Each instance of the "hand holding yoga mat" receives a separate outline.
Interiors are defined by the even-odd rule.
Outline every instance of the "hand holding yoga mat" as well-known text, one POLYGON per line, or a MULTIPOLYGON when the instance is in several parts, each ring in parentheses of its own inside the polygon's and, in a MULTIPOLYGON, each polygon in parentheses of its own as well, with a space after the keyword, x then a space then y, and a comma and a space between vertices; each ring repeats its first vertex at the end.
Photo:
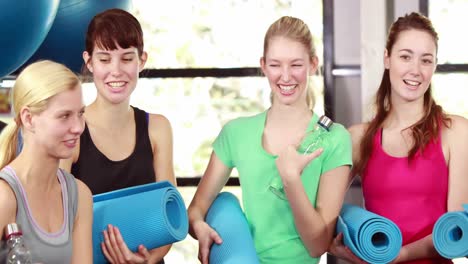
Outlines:
POLYGON ((464 211, 450 212, 445 213, 439 218, 434 226, 433 233, 433 241, 435 248, 440 255, 448 259, 464 257, 468 257, 468 204, 463 204, 464 211))
POLYGON ((398 255, 402 245, 402 237, 401 232, 397 226, 390 220, 354 205, 344 204, 337 221, 336 230, 337 233, 343 233, 343 243, 357 256, 368 263, 381 264, 388 263, 395 259, 398 255))
POLYGON ((255 247, 248 223, 237 199, 234 195, 228 192, 222 192, 217 197, 209 209, 206 218, 206 222, 222 237, 223 243, 219 245, 214 242, 210 250, 209 263, 212 264, 235 264, 242 263, 255 264, 259 262, 256 252, 255 247))
POLYGON ((162 181, 118 190, 93 196, 93 264, 107 263, 101 248, 100 243, 104 241, 102 233, 107 227, 109 223, 119 228, 124 240, 131 251, 136 252, 139 245, 142 244, 149 249, 155 248, 182 240, 185 238, 188 232, 188 218, 186 208, 183 200, 180 194, 174 186, 167 181, 162 181))

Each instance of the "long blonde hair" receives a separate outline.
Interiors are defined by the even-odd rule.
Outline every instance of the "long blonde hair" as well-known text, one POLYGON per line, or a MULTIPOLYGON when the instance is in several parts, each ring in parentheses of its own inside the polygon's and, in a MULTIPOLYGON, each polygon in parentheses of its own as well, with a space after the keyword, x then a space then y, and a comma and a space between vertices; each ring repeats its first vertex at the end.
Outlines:
POLYGON ((14 122, 11 122, 5 127, 0 135, 0 169, 4 167, 12 161, 15 157, 17 152, 18 136, 20 130, 22 126, 20 112, 23 107, 28 107, 33 114, 38 114, 45 110, 50 99, 54 96, 64 91, 71 90, 78 86, 80 82, 79 78, 70 70, 66 66, 52 61, 44 60, 32 64, 26 67, 18 76, 12 90, 12 107, 14 115, 14 122))
MULTIPOLYGON (((298 18, 289 16, 283 16, 270 25, 265 35, 264 40, 263 55, 263 59, 265 59, 269 46, 271 39, 275 37, 284 37, 296 41, 300 43, 306 47, 310 60, 317 58, 316 49, 314 44, 313 37, 309 28, 305 22, 298 18)), ((309 108, 313 108, 315 104, 315 97, 313 93, 312 89, 308 88, 306 95, 306 102, 309 108)))

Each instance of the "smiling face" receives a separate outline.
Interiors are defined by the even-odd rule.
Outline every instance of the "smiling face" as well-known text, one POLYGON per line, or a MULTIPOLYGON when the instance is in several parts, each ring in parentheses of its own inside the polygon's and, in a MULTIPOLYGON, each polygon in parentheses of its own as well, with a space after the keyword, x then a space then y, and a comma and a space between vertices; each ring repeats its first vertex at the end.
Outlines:
POLYGON ((268 80, 272 91, 273 104, 295 105, 302 104, 307 104, 306 99, 308 83, 308 77, 316 70, 317 66, 316 58, 312 59, 309 57, 309 53, 304 45, 297 41, 284 37, 274 37, 269 40, 268 50, 266 50, 265 55, 261 60, 261 68, 268 80))
POLYGON ((30 120, 30 124, 26 129, 32 132, 30 134, 35 147, 44 151, 49 156, 59 159, 63 159, 70 158, 81 134, 84 129, 84 105, 82 99, 81 85, 70 90, 64 91, 56 95, 49 99, 45 110, 37 114, 31 114, 30 120))
POLYGON ((386 50, 384 61, 385 68, 389 70, 392 93, 391 98, 392 102, 401 101, 414 101, 419 100, 423 101, 423 96, 428 89, 433 75, 436 68, 436 44, 433 37, 427 32, 420 30, 411 29, 400 32, 398 38, 393 46, 390 55, 386 50))
POLYGON ((94 81, 98 92, 98 97, 113 104, 118 104, 124 102, 129 103, 130 96, 137 84, 139 73, 143 68, 146 61, 146 53, 142 54, 141 58, 139 57, 137 48, 133 47, 124 49, 120 47, 113 50, 106 50, 96 46, 91 57, 87 52, 84 52, 83 57, 90 72, 92 72, 94 81))

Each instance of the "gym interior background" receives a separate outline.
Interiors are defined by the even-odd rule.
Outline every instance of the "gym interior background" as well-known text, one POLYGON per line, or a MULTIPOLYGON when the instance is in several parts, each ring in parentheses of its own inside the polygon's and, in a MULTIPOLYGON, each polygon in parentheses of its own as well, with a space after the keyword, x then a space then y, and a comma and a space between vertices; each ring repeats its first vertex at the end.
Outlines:
MULTIPOLYGON (((259 59, 262 53, 263 37, 268 25, 282 15, 292 15, 303 19, 309 26, 314 36, 321 64, 320 74, 312 78, 317 101, 314 109, 319 115, 325 113, 336 121, 347 126, 367 120, 372 114, 371 101, 380 81, 383 70, 383 55, 387 30, 392 22, 399 16, 412 11, 418 11, 429 16, 439 34, 438 68, 433 80, 434 96, 447 112, 468 117, 468 90, 465 86, 468 81, 468 53, 464 52, 468 44, 468 36, 460 33, 461 25, 467 25, 468 0, 248 0, 217 1, 213 0, 179 0, 167 1, 159 6, 154 0, 121 1, 136 16, 144 27, 145 47, 149 54, 149 60, 131 100, 132 104, 150 112, 162 113, 169 118, 173 127, 174 137, 174 163, 178 184, 188 206, 211 153, 211 144, 225 122, 239 116, 249 115, 264 110, 269 104, 269 85, 258 69, 259 59)), ((174 244, 166 259, 166 263, 198 263, 196 242, 189 235, 185 241, 174 244)), ((11 113, 8 105, 10 89, 16 76, 14 72, 0 80, 0 120, 11 122, 11 113)), ((81 67, 81 47, 70 39, 67 46, 56 47, 70 56, 77 70, 81 67)), ((362 204, 360 182, 353 182, 345 202, 357 204, 362 204)), ((235 170, 225 189, 241 197, 237 174, 235 170)), ((84 83, 85 103, 91 103, 96 93, 92 83, 84 83)), ((320 263, 345 263, 325 254, 320 263)), ((68 14, 62 14, 62 19, 73 17, 74 10, 70 9, 68 14)), ((466 259, 459 259, 456 264, 468 263, 466 259)), ((55 37, 62 37, 64 33, 58 30, 55 37)), ((75 32, 85 31, 77 25, 75 32)), ((9 38, 4 34, 2 42, 9 38)))

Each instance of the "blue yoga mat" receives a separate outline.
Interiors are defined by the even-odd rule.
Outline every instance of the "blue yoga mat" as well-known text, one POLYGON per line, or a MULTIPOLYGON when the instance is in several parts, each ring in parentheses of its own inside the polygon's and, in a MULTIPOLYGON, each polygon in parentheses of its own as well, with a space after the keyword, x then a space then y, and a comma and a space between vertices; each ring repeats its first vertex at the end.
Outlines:
POLYGON ((142 244, 149 249, 155 248, 182 240, 185 238, 188 232, 188 220, 186 208, 183 200, 180 194, 174 186, 167 181, 162 181, 118 190, 93 196, 93 264, 107 263, 102 251, 100 244, 103 240, 103 236, 102 231, 107 229, 108 223, 118 227, 129 249, 136 252, 139 245, 142 244))
POLYGON ((206 218, 206 222, 221 236, 223 243, 219 245, 214 242, 210 250, 209 263, 212 264, 233 264, 244 263, 255 264, 259 262, 256 252, 255 247, 248 223, 237 199, 234 195, 228 192, 222 192, 217 197, 209 209, 206 218))
POLYGON ((464 257, 468 257, 468 204, 463 204, 464 211, 452 212, 448 212, 444 214, 439 218, 434 226, 433 233, 433 242, 436 249, 439 254, 444 257, 450 259, 464 257))
POLYGON ((357 256, 363 260, 370 263, 381 264, 388 263, 395 259, 398 255, 402 245, 402 237, 401 232, 397 226, 390 220, 354 205, 344 204, 338 218, 336 229, 336 233, 343 233, 343 243, 357 256))

